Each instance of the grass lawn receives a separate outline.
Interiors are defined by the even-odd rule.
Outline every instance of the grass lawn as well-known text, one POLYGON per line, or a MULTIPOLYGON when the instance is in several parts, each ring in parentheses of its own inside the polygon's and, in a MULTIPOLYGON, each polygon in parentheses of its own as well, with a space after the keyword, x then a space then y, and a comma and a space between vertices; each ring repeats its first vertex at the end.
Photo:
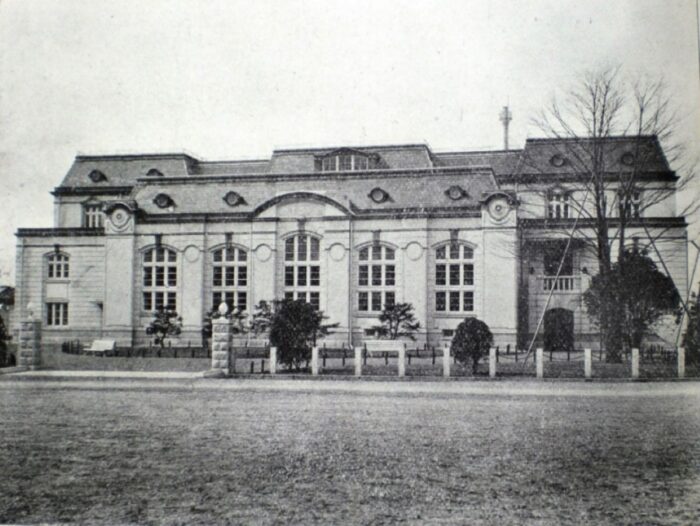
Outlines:
POLYGON ((30 523, 49 522, 168 524, 379 524, 388 522, 458 524, 688 524, 700 522, 700 389, 682 397, 662 396, 663 385, 644 386, 660 396, 558 396, 553 386, 546 395, 361 394, 252 391, 172 389, 43 389, 0 384, 0 522, 30 523))

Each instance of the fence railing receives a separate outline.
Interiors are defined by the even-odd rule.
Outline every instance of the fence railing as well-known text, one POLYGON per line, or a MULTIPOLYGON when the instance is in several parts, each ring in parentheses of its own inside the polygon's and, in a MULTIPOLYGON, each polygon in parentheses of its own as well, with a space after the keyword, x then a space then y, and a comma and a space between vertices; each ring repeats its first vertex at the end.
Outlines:
POLYGON ((561 292, 571 292, 580 291, 581 287, 581 280, 580 276, 559 276, 558 278, 555 276, 540 276, 539 280, 541 281, 541 290, 548 292, 550 291, 561 292))

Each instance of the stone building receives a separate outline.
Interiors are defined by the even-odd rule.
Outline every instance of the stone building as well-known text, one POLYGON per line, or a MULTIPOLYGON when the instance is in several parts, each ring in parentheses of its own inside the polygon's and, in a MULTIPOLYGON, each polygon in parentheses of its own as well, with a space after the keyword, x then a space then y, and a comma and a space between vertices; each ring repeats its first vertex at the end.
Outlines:
MULTIPOLYGON (((563 247, 583 201, 580 173, 575 169, 568 141, 531 139, 519 150, 437 153, 424 144, 367 147, 276 150, 269 159, 209 162, 184 154, 78 156, 55 191, 55 227, 42 229, 20 229, 17 233, 17 307, 24 314, 28 304, 41 305, 45 340, 113 338, 121 345, 139 345, 146 340, 145 328, 156 308, 175 308, 183 317, 183 332, 179 343, 200 341, 202 320, 209 309, 223 301, 251 312, 258 301, 279 298, 303 299, 323 310, 339 326, 332 338, 357 343, 368 336, 383 305, 410 301, 422 326, 417 342, 434 344, 451 337, 456 325, 467 316, 475 316, 489 324, 499 345, 515 344, 519 332, 523 341, 543 318, 543 325, 555 325, 578 343, 597 343, 597 333, 587 318, 580 298, 596 268, 595 257, 580 239, 590 218, 580 217, 577 234, 556 278, 563 247)), ((675 177, 654 137, 641 138, 653 160, 637 178, 639 215, 628 226, 628 239, 645 241, 651 230, 681 293, 686 291, 686 223, 675 210, 675 177), (667 195, 645 208, 641 206, 646 194, 662 189, 667 195)), ((606 151, 612 176, 629 168, 639 138, 610 139, 606 151)))

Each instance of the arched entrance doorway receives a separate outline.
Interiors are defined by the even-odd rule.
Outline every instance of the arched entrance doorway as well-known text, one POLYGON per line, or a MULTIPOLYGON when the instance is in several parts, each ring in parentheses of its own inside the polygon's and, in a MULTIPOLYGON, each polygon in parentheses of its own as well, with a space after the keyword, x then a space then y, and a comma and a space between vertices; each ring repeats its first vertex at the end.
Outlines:
POLYGON ((574 343, 574 317, 573 312, 567 309, 559 308, 547 310, 545 315, 544 324, 544 343, 545 351, 568 351, 573 349, 574 343))

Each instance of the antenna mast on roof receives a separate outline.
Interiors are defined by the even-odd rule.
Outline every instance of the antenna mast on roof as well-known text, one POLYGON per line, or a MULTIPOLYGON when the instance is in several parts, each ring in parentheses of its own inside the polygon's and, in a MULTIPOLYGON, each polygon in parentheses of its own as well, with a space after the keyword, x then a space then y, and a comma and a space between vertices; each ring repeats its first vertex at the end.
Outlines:
POLYGON ((503 124, 504 130, 504 149, 507 150, 509 149, 509 124, 512 119, 512 114, 509 109, 509 106, 505 105, 500 115, 500 120, 503 124))

